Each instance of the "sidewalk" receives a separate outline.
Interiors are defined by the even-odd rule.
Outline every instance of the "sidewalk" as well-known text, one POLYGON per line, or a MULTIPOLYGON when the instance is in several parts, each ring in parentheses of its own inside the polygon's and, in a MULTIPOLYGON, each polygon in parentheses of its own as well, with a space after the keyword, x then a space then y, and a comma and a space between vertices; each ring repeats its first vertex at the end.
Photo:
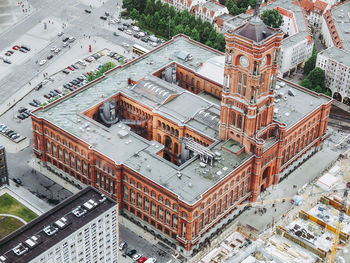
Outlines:
POLYGON ((37 159, 34 159, 28 163, 29 167, 33 168, 34 169, 42 174, 51 180, 63 187, 69 191, 74 194, 78 193, 80 190, 76 187, 66 181, 52 172, 47 169, 40 164, 38 164, 37 159))

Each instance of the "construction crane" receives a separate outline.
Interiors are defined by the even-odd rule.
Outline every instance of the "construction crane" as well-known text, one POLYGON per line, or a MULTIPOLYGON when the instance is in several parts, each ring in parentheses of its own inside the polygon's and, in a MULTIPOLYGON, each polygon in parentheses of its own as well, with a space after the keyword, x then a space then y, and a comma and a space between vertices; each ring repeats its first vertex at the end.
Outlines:
MULTIPOLYGON (((336 254, 338 246, 340 233, 342 228, 342 223, 344 219, 344 215, 347 199, 348 193, 348 189, 345 189, 344 192, 343 198, 341 203, 342 205, 342 206, 339 213, 339 217, 335 234, 334 241, 331 251, 330 259, 330 263, 334 263, 335 262, 336 254)), ((347 188, 350 188, 350 184, 349 182, 346 184, 347 188)))

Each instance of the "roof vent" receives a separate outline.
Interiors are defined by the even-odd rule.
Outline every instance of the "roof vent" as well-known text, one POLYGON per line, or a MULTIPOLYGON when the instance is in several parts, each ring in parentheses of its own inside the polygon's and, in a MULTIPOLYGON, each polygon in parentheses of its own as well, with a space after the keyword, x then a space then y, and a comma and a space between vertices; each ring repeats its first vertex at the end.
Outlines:
POLYGON ((26 247, 21 243, 20 242, 17 246, 12 249, 12 250, 15 254, 19 256, 22 255, 28 251, 29 249, 26 247))
POLYGON ((287 116, 290 116, 290 114, 291 113, 287 112, 286 111, 285 116, 289 117, 287 116))
POLYGON ((216 175, 221 176, 222 174, 222 172, 221 171, 217 171, 216 174, 216 175))
POLYGON ((191 187, 193 186, 191 182, 189 182, 188 185, 189 188, 193 188, 191 187))
POLYGON ((294 90, 295 89, 289 89, 288 91, 288 95, 292 96, 296 96, 296 94, 294 90))
POLYGON ((207 165, 203 162, 200 162, 199 165, 200 167, 205 168, 206 166, 207 165))
POLYGON ((120 130, 119 132, 118 130, 118 135, 120 139, 126 138, 128 135, 129 134, 128 131, 124 130, 120 130))
POLYGON ((177 172, 177 176, 180 180, 182 176, 182 173, 179 171, 177 172))
POLYGON ((99 203, 101 203, 105 201, 106 200, 106 196, 103 194, 101 194, 101 199, 99 199, 99 203))
POLYGON ((54 235, 57 231, 58 233, 58 228, 54 227, 51 225, 47 226, 42 230, 49 236, 51 236, 54 235))
POLYGON ((146 166, 146 170, 149 172, 151 172, 151 170, 152 170, 150 165, 149 164, 146 166))
POLYGON ((8 260, 7 259, 5 256, 1 255, 0 258, 0 263, 4 263, 8 260))
POLYGON ((34 246, 38 245, 38 238, 36 236, 32 236, 32 237, 28 239, 25 241, 26 245, 27 245, 31 248, 36 247, 34 246))
POLYGON ((76 207, 73 211, 72 209, 72 213, 77 217, 80 217, 86 213, 88 211, 84 209, 80 206, 76 207))
POLYGON ((54 222, 55 224, 56 225, 61 229, 65 228, 67 225, 67 219, 64 217, 62 217, 62 218, 54 222))

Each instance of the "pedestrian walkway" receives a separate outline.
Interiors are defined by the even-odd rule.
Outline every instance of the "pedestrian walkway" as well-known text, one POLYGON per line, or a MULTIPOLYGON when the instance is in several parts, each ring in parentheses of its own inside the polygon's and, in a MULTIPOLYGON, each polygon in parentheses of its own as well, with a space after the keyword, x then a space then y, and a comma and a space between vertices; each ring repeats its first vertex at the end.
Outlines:
POLYGON ((0 217, 11 217, 16 219, 20 221, 25 224, 27 224, 27 222, 23 219, 15 215, 7 214, 0 214, 0 217))

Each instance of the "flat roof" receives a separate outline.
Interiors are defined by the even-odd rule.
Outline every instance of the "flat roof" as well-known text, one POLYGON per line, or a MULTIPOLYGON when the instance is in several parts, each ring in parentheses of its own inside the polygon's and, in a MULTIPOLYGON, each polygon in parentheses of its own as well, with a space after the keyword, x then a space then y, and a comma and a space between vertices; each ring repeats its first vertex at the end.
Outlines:
MULTIPOLYGON (((340 49, 337 47, 333 46, 333 47, 328 48, 320 52, 319 55, 321 55, 328 58, 329 59, 337 62, 338 63, 342 64, 347 67, 350 67, 350 49, 347 51, 340 49)), ((350 31, 350 28, 349 29, 350 31)))
POLYGON ((339 37, 343 45, 344 49, 350 52, 350 3, 349 1, 345 3, 335 7, 330 11, 339 37))
POLYGON ((117 205, 115 201, 103 195, 91 186, 89 186, 72 196, 42 215, 1 240, 0 241, 0 259, 2 255, 6 260, 0 262, 9 263, 27 263, 58 243, 106 211, 117 205), (72 212, 79 206, 87 212, 78 217, 72 212), (18 255, 12 250, 21 243, 23 245, 18 247, 19 251, 27 251, 21 255, 18 255))
POLYGON ((274 110, 274 120, 287 124, 287 129, 291 128, 294 125, 300 120, 308 115, 313 111, 322 105, 328 103, 331 99, 321 94, 317 94, 310 91, 306 90, 299 86, 293 83, 288 82, 282 79, 278 79, 276 85, 276 89, 275 94, 276 94, 274 110), (293 95, 288 95, 292 93, 293 95))

